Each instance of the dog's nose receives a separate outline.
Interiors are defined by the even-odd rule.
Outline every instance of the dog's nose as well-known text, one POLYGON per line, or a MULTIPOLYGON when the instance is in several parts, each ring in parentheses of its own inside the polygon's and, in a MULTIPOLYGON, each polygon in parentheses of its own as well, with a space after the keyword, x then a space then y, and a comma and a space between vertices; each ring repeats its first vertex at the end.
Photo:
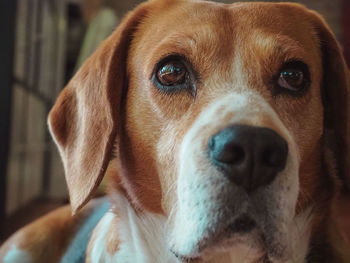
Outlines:
POLYGON ((231 181, 238 185, 243 187, 248 192, 252 192, 262 186, 267 185, 273 181, 277 174, 285 168, 288 152, 288 146, 286 141, 272 129, 242 125, 233 125, 222 130, 210 138, 209 143, 209 152, 212 163, 218 167, 231 181))

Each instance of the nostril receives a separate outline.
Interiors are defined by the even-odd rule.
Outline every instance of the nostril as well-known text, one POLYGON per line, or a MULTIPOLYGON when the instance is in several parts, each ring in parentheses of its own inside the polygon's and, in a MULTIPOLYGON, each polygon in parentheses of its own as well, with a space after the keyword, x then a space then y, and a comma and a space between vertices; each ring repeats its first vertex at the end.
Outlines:
POLYGON ((263 150, 261 159, 263 164, 263 166, 274 168, 278 170, 279 171, 284 169, 286 163, 288 148, 286 145, 282 144, 278 145, 272 146, 271 147, 267 147, 263 150))
POLYGON ((220 150, 217 156, 216 155, 216 160, 220 162, 232 165, 236 165, 242 163, 245 157, 245 153, 242 147, 236 144, 226 144, 221 151, 220 150))
POLYGON ((266 149, 263 153, 262 159, 263 163, 267 166, 274 167, 278 167, 281 165, 282 159, 281 155, 279 152, 275 151, 272 149, 266 149))
POLYGON ((218 135, 212 137, 209 141, 208 145, 211 159, 218 165, 237 165, 243 162, 245 157, 245 152, 243 147, 238 143, 233 138, 232 134, 227 135, 226 133, 221 133, 218 135))
POLYGON ((234 133, 228 132, 225 130, 210 138, 208 145, 211 159, 218 165, 224 164, 225 165, 235 165, 239 164, 244 161, 245 155, 244 149, 236 139, 234 133))

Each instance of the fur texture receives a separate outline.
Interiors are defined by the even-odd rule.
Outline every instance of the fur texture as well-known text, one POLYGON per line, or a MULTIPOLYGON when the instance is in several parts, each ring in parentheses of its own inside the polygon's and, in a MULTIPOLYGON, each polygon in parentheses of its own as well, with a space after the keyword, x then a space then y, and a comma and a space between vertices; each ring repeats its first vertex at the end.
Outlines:
MULTIPOLYGON (((346 205, 339 206, 339 200, 348 200, 350 185, 350 130, 350 95, 349 74, 340 48, 333 34, 320 16, 301 5, 289 3, 237 3, 230 5, 207 2, 178 0, 154 0, 142 4, 127 15, 115 31, 84 64, 62 92, 49 115, 49 127, 63 160, 73 213, 82 208, 92 197, 107 169, 112 210, 103 217, 94 230, 87 249, 87 262, 196 262, 299 263, 346 262, 347 254, 335 249, 335 240, 345 247, 347 240, 342 234, 342 222, 336 215, 346 215, 346 205), (221 129, 236 124, 272 129, 285 140, 289 149, 286 166, 271 183, 249 194, 237 185, 230 183, 208 158, 208 140, 221 129), (308 89, 297 95, 276 88, 283 66, 291 61, 302 61, 308 69, 310 77, 308 89), (156 84, 158 68, 165 60, 175 58, 184 63, 192 88, 175 90, 171 87, 163 88, 156 84), (256 228, 246 233, 236 233, 227 229, 243 214, 255 220, 256 228)), ((27 254, 36 262, 47 262, 47 258, 59 260, 77 229, 87 217, 79 213, 75 216, 82 221, 68 217, 50 216, 19 232, 1 247, 0 258, 27 254), (65 230, 65 235, 46 226, 54 222, 68 222, 68 226, 57 227, 65 230), (40 227, 46 234, 37 237, 27 235, 40 227), (61 240, 48 249, 42 249, 52 240, 61 240)), ((98 205, 89 203, 92 209, 98 205)))

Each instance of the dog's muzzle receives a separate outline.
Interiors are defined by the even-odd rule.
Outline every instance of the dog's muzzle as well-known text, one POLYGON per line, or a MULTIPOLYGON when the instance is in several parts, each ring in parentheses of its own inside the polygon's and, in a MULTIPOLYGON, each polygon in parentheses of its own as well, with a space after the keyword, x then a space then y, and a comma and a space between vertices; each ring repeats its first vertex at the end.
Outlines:
POLYGON ((179 255, 190 257, 199 257, 213 251, 226 251, 239 250, 243 247, 259 258, 264 254, 271 259, 281 260, 289 255, 292 248, 289 238, 290 232, 294 225, 295 209, 298 193, 298 184, 299 158, 296 145, 288 130, 281 122, 273 109, 260 96, 253 94, 233 94, 214 102, 201 114, 188 131, 183 139, 179 153, 179 168, 177 180, 177 204, 171 214, 169 221, 172 227, 169 243, 169 247, 179 255), (251 103, 256 105, 252 110, 251 103))

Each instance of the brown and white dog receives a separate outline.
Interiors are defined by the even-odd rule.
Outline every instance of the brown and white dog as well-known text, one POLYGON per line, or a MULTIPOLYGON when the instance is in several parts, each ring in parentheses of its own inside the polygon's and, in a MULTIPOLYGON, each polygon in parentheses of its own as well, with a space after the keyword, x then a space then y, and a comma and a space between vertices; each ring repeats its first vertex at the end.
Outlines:
POLYGON ((320 15, 298 4, 282 3, 238 3, 230 5, 207 2, 176 0, 154 0, 141 5, 129 13, 117 29, 86 62, 60 95, 49 116, 49 127, 63 159, 73 213, 78 213, 71 217, 69 206, 58 210, 22 229, 4 244, 0 252, 2 262, 152 262, 250 262, 297 263, 346 262, 346 249, 340 253, 335 244, 345 246, 333 217, 332 200, 346 194, 350 188, 349 123, 350 106, 349 73, 334 36, 320 15), (90 200, 107 170, 110 181, 109 208, 98 210, 106 204, 106 200, 90 200), (84 225, 90 230, 82 231, 84 225))

